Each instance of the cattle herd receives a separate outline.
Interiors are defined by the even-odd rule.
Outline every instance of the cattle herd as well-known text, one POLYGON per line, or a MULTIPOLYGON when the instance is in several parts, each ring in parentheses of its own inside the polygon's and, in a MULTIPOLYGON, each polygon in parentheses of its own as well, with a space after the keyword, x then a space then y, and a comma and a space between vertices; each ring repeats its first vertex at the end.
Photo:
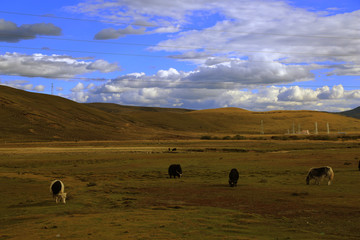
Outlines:
MULTIPOLYGON (((334 178, 334 173, 331 167, 327 166, 316 168, 311 168, 308 173, 306 179, 306 183, 308 186, 313 179, 315 184, 319 185, 322 180, 325 179, 328 181, 327 183, 329 186, 334 178)), ((67 195, 64 191, 64 185, 62 181, 58 180, 53 180, 50 185, 50 191, 57 204, 62 201, 65 205, 67 195)), ((168 169, 169 178, 181 178, 183 172, 180 164, 171 164, 168 169)), ((237 186, 237 182, 239 178, 239 173, 237 169, 233 167, 229 174, 229 178, 228 182, 230 187, 234 187, 237 186)), ((360 160, 358 168, 360 172, 360 160)))

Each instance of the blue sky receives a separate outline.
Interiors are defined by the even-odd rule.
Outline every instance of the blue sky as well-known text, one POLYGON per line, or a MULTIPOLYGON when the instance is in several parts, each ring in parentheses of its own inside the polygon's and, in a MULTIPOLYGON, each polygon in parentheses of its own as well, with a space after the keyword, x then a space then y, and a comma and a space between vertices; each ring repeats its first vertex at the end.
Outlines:
POLYGON ((360 106, 360 2, 356 0, 310 0, 283 1, 261 0, 190 0, 120 0, 36 1, 15 0, 2 3, 0 9, 0 84, 35 92, 58 95, 79 102, 103 102, 142 106, 175 107, 194 109, 204 109, 226 107, 237 107, 255 111, 283 110, 298 110, 343 111, 360 106))

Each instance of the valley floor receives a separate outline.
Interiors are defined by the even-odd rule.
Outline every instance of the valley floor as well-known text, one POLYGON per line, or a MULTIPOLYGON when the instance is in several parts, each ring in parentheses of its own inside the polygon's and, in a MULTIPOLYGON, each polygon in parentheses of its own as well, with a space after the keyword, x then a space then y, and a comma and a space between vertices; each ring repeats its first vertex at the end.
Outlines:
POLYGON ((0 186, 2 199, 0 203, 0 239, 52 239, 56 238, 73 239, 359 239, 358 222, 360 211, 358 206, 360 175, 358 168, 360 141, 314 141, 304 140, 292 141, 272 140, 254 141, 246 140, 162 141, 151 141, 29 143, 5 144, 0 146, 0 186), (335 177, 332 185, 327 186, 325 181, 318 185, 306 185, 305 180, 309 167, 330 166, 334 169, 335 177), (55 179, 62 179, 68 196, 66 204, 56 204, 49 191, 50 182, 55 179), (182 165, 183 177, 179 179, 170 179, 167 174, 167 167, 175 162, 182 165), (233 167, 238 169, 240 177, 237 187, 228 187, 228 174, 233 167))

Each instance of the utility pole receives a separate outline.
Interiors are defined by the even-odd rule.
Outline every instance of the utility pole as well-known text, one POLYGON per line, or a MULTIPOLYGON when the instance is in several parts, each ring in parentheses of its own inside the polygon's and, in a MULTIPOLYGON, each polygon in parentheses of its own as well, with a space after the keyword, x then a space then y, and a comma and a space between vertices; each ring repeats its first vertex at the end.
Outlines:
POLYGON ((293 122, 292 130, 292 134, 295 134, 295 123, 293 122))
POLYGON ((314 134, 318 135, 316 134, 318 134, 318 129, 317 122, 315 122, 315 130, 314 134))
POLYGON ((52 96, 54 92, 53 91, 53 83, 51 83, 51 94, 52 96))
POLYGON ((329 123, 327 121, 327 134, 330 134, 329 123))
POLYGON ((263 120, 261 120, 260 125, 260 134, 264 134, 264 129, 263 120))

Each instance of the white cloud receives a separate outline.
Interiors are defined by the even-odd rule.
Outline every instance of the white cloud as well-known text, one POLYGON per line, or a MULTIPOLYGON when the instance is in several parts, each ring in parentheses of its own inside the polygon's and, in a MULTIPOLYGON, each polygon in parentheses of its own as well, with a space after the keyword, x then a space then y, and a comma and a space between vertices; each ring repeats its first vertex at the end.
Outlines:
POLYGON ((45 90, 45 86, 43 85, 39 85, 35 86, 33 90, 40 92, 43 92, 45 90))
POLYGON ((83 83, 79 82, 75 87, 70 90, 73 92, 80 92, 84 90, 85 88, 83 83))
POLYGON ((89 98, 88 94, 84 92, 80 92, 82 91, 78 92, 72 92, 70 96, 70 99, 74 101, 75 101, 82 103, 86 103, 89 98))
POLYGON ((305 88, 299 86, 281 87, 264 87, 267 85, 298 81, 311 80, 313 76, 308 67, 304 66, 287 65, 276 62, 265 62, 261 64, 254 64, 239 59, 212 65, 205 65, 194 71, 184 72, 171 68, 167 70, 161 70, 153 75, 147 75, 143 73, 134 73, 121 76, 89 89, 84 89, 83 85, 77 87, 78 92, 83 92, 79 101, 84 101, 86 95, 87 101, 92 102, 102 101, 130 105, 155 106, 170 107, 177 106, 196 109, 226 107, 231 106, 260 111, 277 109, 302 109, 332 111, 347 109, 351 106, 355 107, 360 97, 360 90, 348 91, 341 85, 336 85, 331 88, 327 86, 315 89, 305 88), (250 84, 254 87, 245 90, 250 84))
POLYGON ((333 65, 327 66, 331 69, 333 69, 326 75, 330 76, 334 75, 343 76, 359 76, 360 74, 360 64, 336 64, 338 65, 333 65))
MULTIPOLYGON (((179 68, 170 68, 151 75, 139 72, 123 75, 95 86, 78 85, 73 88, 70 97, 80 102, 93 102, 97 101, 112 102, 123 104, 167 107, 180 106, 187 108, 210 108, 232 106, 255 110, 290 109, 307 109, 333 111, 358 106, 360 90, 345 90, 342 85, 326 86, 315 89, 298 86, 276 87, 271 85, 289 84, 298 85, 302 82, 316 80, 316 74, 325 76, 358 76, 360 71, 360 40, 357 29, 360 18, 360 10, 341 14, 334 12, 317 12, 295 7, 289 1, 239 0, 181 0, 170 1, 166 0, 122 0, 110 1, 104 0, 84 1, 67 9, 77 13, 87 14, 92 17, 113 22, 114 27, 101 30, 96 34, 95 39, 114 39, 131 34, 158 34, 156 39, 165 39, 147 50, 164 51, 171 55, 171 61, 186 61, 194 66, 192 70, 183 71, 179 68), (206 27, 197 29, 194 24, 206 18, 206 27)), ((53 56, 37 55, 12 57, 10 53, 8 57, 0 56, 0 74, 18 74, 23 76, 66 77, 96 71, 105 73, 118 70, 118 66, 104 60, 84 61, 66 56, 53 56)))
POLYGON ((173 79, 178 79, 180 77, 180 73, 175 69, 173 68, 168 69, 170 70, 159 70, 157 74, 155 75, 160 78, 173 79))
POLYGON ((263 61, 271 61, 280 59, 292 63, 306 63, 334 61, 343 63, 328 74, 347 75, 359 75, 359 64, 347 64, 342 62, 360 63, 360 40, 357 29, 360 18, 360 10, 339 15, 335 12, 318 12, 292 6, 287 1, 240 0, 226 0, 222 1, 212 0, 186 0, 178 1, 158 0, 123 0, 121 1, 84 1, 74 6, 66 7, 70 11, 89 15, 116 22, 135 24, 144 23, 136 27, 130 25, 124 29, 104 29, 99 33, 102 39, 118 38, 127 34, 144 34, 147 27, 146 34, 166 32, 172 32, 168 39, 159 42, 157 47, 151 47, 150 50, 165 51, 177 54, 171 56, 179 60, 189 61, 195 64, 213 64, 216 59, 225 62, 232 58, 248 58, 257 63, 263 61), (193 29, 187 27, 194 22, 193 17, 200 17, 205 18, 217 13, 217 20, 211 25, 202 29, 193 29))
POLYGON ((129 0, 123 0, 121 1, 84 1, 74 6, 70 6, 65 8, 69 11, 86 14, 93 16, 97 16, 112 22, 126 23, 141 23, 139 22, 148 23, 145 25, 162 25, 168 26, 169 24, 174 26, 188 22, 188 15, 191 15, 193 11, 208 9, 215 9, 216 0, 200 0, 196 1, 188 0, 179 1, 157 0, 139 0, 135 1, 129 0))
POLYGON ((307 89, 301 88, 298 86, 292 86, 294 87, 284 88, 286 87, 280 89, 278 96, 278 100, 281 101, 286 101, 301 102, 316 101, 318 98, 318 94, 317 92, 312 90, 313 89, 307 89))
POLYGON ((25 84, 21 86, 21 89, 26 90, 33 90, 33 84, 25 84))
POLYGON ((314 75, 310 72, 311 68, 309 66, 297 65, 286 65, 279 62, 259 62, 255 63, 241 60, 230 60, 232 61, 215 64, 209 66, 205 65, 200 67, 197 71, 193 71, 187 78, 195 82, 203 80, 204 81, 223 83, 229 82, 242 84, 243 85, 264 85, 304 81, 308 81, 314 79, 314 75))
POLYGON ((89 64, 86 68, 87 69, 91 71, 99 71, 105 73, 112 72, 120 70, 120 67, 115 63, 112 64, 104 60, 100 59, 89 64))
POLYGON ((60 78, 70 78, 82 74, 98 71, 106 73, 119 70, 119 66, 115 63, 110 63, 104 60, 97 60, 93 62, 89 61, 79 61, 78 59, 64 55, 51 55, 35 54, 29 55, 17 53, 5 53, 4 55, 0 55, 0 74, 5 75, 16 75, 28 77, 60 78))
POLYGON ((344 89, 342 85, 337 85, 339 86, 335 86, 331 89, 327 86, 322 87, 318 96, 321 99, 339 99, 344 97, 344 89))
POLYGON ((115 39, 126 36, 127 35, 141 35, 145 34, 145 28, 134 28, 131 26, 129 26, 123 29, 118 29, 110 28, 104 29, 97 33, 94 37, 94 39, 99 40, 115 39))
MULTIPOLYGON (((152 47, 153 50, 181 53, 176 58, 193 62, 199 64, 199 56, 203 55, 203 62, 209 59, 207 55, 243 58, 247 57, 254 61, 270 61, 280 59, 290 62, 311 63, 315 61, 349 61, 360 62, 360 40, 357 31, 357 23, 360 18, 360 10, 344 14, 330 15, 324 15, 320 13, 307 11, 303 9, 292 7, 281 1, 217 1, 213 6, 217 6, 217 11, 223 14, 225 19, 208 28, 197 30, 184 30, 178 34, 173 34, 169 39, 159 42, 157 47, 152 47), (199 49, 189 51, 190 47, 199 49), (189 48, 178 48, 178 46, 185 46, 189 48), (194 58, 189 57, 191 51, 194 58), (197 51, 202 55, 195 55, 197 51)), ((345 73, 339 71, 333 72, 336 74, 358 74, 358 65, 347 65, 348 69, 345 73)), ((203 6, 203 10, 208 9, 203 6)))

